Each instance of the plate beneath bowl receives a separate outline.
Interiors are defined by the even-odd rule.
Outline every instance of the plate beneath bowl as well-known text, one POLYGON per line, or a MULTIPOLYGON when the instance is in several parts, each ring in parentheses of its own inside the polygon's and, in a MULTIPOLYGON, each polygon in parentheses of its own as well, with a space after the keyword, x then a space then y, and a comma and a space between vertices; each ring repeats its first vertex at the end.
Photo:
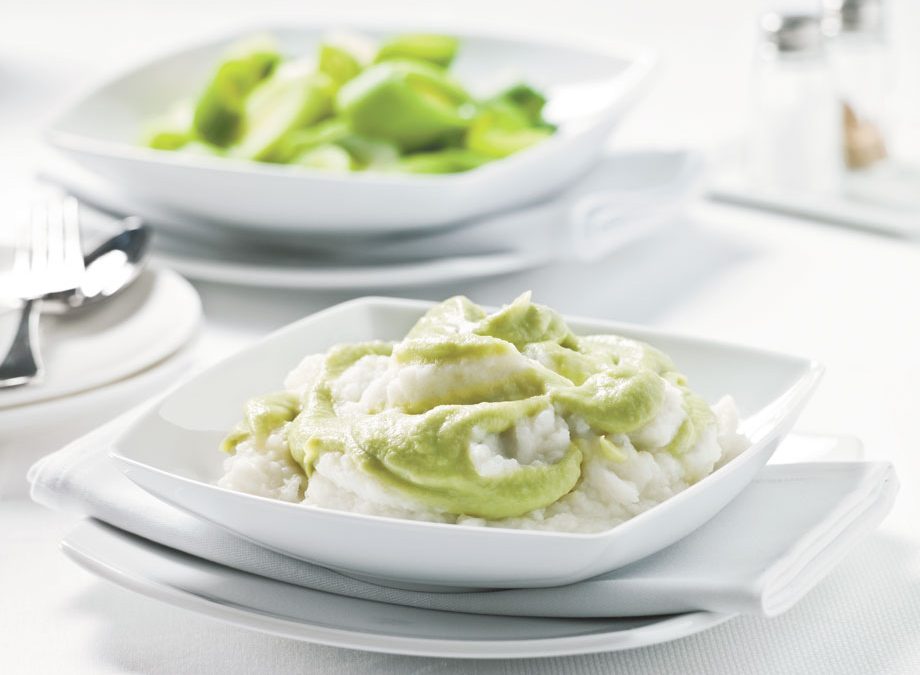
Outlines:
POLYGON ((554 198, 521 209, 418 235, 363 238, 231 229, 206 221, 180 216, 119 191, 113 185, 61 158, 48 158, 41 175, 81 199, 85 214, 111 221, 109 214, 138 215, 155 228, 154 254, 159 261, 187 277, 212 282, 264 287, 330 290, 387 289, 427 286, 514 273, 555 262, 596 260, 614 254, 636 240, 656 234, 665 225, 676 223, 696 193, 703 166, 702 159, 694 152, 676 150, 625 152, 608 155, 575 185, 554 198))
POLYGON ((96 521, 84 521, 60 543, 64 552, 82 567, 125 588, 178 607, 234 625, 286 638, 366 651, 454 658, 496 658, 543 657, 618 651, 666 642, 711 628, 733 618, 729 615, 706 612, 628 619, 570 619, 511 617, 463 614, 391 605, 341 596, 299 587, 221 566, 144 540, 96 521))
POLYGON ((216 487, 223 459, 218 447, 226 432, 236 424, 242 404, 254 394, 276 390, 286 375, 306 354, 321 352, 337 343, 400 339, 433 303, 385 298, 365 298, 340 304, 298 321, 201 373, 171 392, 115 441, 112 457, 130 479, 163 501, 265 547, 349 574, 383 579, 388 582, 482 588, 541 587, 573 583, 639 560, 681 539, 712 517, 750 482, 791 427, 817 383, 822 368, 806 359, 605 321, 567 318, 576 334, 615 333, 650 343, 670 354, 699 394, 709 401, 731 392, 745 416, 742 429, 752 441, 751 447, 713 474, 651 509, 610 530, 589 534, 473 527, 361 515, 272 500, 216 487))

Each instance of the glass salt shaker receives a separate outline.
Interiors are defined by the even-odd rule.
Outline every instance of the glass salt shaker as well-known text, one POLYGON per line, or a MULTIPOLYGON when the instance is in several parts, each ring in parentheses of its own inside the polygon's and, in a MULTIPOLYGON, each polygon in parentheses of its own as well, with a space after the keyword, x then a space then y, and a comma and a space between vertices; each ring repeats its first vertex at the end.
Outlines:
POLYGON ((788 14, 768 11, 761 19, 761 38, 754 77, 754 98, 748 154, 749 176, 754 186, 804 192, 836 192, 840 187, 843 162, 842 125, 839 99, 825 49, 821 14, 788 14))
POLYGON ((841 96, 841 113, 843 121, 843 143, 846 165, 849 170, 861 170, 874 165, 888 156, 886 118, 885 111, 890 88, 893 62, 885 32, 885 8, 882 0, 824 0, 826 15, 826 30, 829 36, 828 47, 830 61, 841 96))

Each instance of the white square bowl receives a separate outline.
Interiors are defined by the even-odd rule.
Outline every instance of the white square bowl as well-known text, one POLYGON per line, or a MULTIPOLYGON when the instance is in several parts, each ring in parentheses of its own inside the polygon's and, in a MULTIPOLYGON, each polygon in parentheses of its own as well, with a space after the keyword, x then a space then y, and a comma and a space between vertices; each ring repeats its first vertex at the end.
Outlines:
POLYGON ((709 401, 730 392, 744 414, 743 429, 753 442, 750 448, 702 481, 621 525, 600 533, 580 534, 489 528, 413 521, 340 512, 248 495, 215 486, 225 456, 217 446, 240 416, 242 404, 251 396, 279 389, 286 374, 307 354, 324 351, 336 343, 376 339, 399 340, 433 303, 385 298, 365 298, 343 303, 300 320, 192 378, 160 401, 116 441, 112 457, 131 480, 162 500, 268 548, 356 576, 382 580, 386 583, 459 588, 539 587, 572 583, 629 564, 674 543, 704 523, 740 493, 770 456, 794 422, 820 378, 822 367, 810 360, 606 321, 567 318, 576 334, 615 333, 651 343, 671 355, 696 391, 709 401))
MULTIPOLYGON (((303 168, 154 150, 138 145, 144 122, 163 113, 172 102, 196 96, 228 44, 246 35, 264 31, 275 36, 287 55, 313 54, 327 27, 289 25, 254 28, 173 53, 133 69, 105 83, 71 106, 47 129, 46 138, 57 149, 123 191, 181 219, 183 215, 225 226, 308 233, 363 234, 429 228, 466 220, 535 201, 573 181, 599 158, 606 138, 637 95, 655 61, 650 51, 631 47, 568 46, 545 41, 450 31, 461 39, 461 51, 452 70, 461 81, 475 86, 493 80, 497 71, 507 70, 550 94, 548 109, 560 123, 555 135, 532 149, 459 175, 412 175, 369 173, 336 174, 303 168)), ((404 31, 407 27, 386 27, 354 27, 373 38, 404 31)))

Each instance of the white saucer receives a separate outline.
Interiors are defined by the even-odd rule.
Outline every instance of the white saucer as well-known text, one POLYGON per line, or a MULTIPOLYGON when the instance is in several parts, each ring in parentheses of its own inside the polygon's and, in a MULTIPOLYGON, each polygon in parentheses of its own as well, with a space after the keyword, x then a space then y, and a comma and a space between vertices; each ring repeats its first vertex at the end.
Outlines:
POLYGON ((292 639, 367 651, 456 658, 502 658, 559 656, 624 650, 665 642, 706 630, 732 618, 728 615, 703 612, 629 619, 573 619, 506 617, 454 613, 406 607, 350 598, 294 586, 221 566, 152 543, 95 521, 84 521, 60 543, 64 552, 82 567, 121 586, 178 607, 245 628, 292 639))
MULTIPOLYGON (((0 391, 0 411, 65 397, 128 378, 164 360, 189 341, 197 329, 201 313, 200 299, 189 283, 173 272, 163 269, 149 269, 131 287, 110 300, 64 316, 46 316, 41 318, 41 352, 45 368, 44 379, 34 384, 0 391)), ((3 316, 4 323, 10 324, 10 336, 18 312, 3 316)), ((5 341, 0 348, 6 349, 5 341)))

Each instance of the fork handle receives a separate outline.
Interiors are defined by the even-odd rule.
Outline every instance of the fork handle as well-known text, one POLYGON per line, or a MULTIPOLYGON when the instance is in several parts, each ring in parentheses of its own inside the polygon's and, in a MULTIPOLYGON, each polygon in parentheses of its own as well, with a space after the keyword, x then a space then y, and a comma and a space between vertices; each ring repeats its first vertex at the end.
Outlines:
POLYGON ((6 356, 0 364, 0 388, 12 387, 26 384, 40 376, 42 372, 42 367, 38 347, 38 331, 41 301, 36 299, 30 299, 24 301, 20 314, 19 320, 12 344, 6 356))

